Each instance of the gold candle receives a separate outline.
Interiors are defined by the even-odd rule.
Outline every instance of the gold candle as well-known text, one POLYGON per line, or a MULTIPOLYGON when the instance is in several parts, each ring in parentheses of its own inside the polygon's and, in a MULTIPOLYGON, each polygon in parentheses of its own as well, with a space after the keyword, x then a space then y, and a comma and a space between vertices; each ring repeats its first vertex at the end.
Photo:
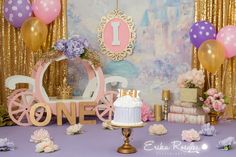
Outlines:
POLYGON ((162 100, 166 101, 170 100, 170 90, 162 90, 162 100))
POLYGON ((168 102, 170 99, 170 90, 162 90, 162 100, 164 101, 164 105, 163 112, 164 120, 167 120, 168 118, 168 113, 169 107, 168 106, 168 102))
POLYGON ((162 119, 162 106, 157 104, 155 104, 154 107, 155 122, 156 121, 161 121, 162 119))

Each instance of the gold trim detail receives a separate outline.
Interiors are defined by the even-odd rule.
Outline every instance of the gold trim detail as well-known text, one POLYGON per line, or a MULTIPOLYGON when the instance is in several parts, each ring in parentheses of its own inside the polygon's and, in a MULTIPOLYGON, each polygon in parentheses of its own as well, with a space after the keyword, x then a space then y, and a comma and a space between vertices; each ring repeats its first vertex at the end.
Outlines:
POLYGON ((99 41, 99 45, 102 52, 104 54, 111 58, 112 60, 117 61, 123 60, 127 55, 131 55, 132 54, 135 42, 136 36, 135 24, 134 23, 132 17, 128 16, 118 9, 115 9, 110 13, 105 16, 102 17, 101 20, 100 24, 98 28, 98 34, 97 36, 99 41), (103 32, 107 23, 113 19, 115 18, 118 18, 122 20, 127 23, 129 29, 130 35, 129 43, 125 49, 123 51, 119 52, 113 52, 107 49, 104 43, 104 39, 103 32))

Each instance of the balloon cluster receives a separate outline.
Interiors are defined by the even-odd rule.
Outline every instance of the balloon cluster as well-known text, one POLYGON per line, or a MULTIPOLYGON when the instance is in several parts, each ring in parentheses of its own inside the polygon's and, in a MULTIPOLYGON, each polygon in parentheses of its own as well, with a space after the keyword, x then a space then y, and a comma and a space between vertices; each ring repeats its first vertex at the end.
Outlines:
POLYGON ((200 21, 195 23, 194 23, 191 28, 189 33, 192 44, 197 48, 198 48, 198 58, 203 67, 208 71, 214 74, 220 67, 224 62, 225 58, 228 59, 232 58, 232 57, 236 56, 236 26, 227 26, 222 28, 218 33, 217 35, 216 30, 216 29, 212 24, 207 21, 200 21))
POLYGON ((48 32, 47 25, 48 24, 55 20, 60 13, 61 9, 61 4, 60 0, 33 0, 32 5, 29 0, 5 0, 4 5, 4 16, 7 21, 16 28, 21 28, 21 34, 24 42, 27 47, 34 51, 38 50, 43 44, 46 40, 48 32), (34 12, 35 17, 31 17, 34 12))

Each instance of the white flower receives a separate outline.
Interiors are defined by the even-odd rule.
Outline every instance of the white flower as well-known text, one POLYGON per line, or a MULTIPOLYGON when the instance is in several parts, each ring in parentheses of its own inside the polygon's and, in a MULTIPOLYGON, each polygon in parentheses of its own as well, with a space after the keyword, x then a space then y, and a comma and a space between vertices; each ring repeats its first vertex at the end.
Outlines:
POLYGON ((188 130, 183 130, 182 133, 182 140, 185 141, 189 142, 198 141, 200 140, 200 136, 198 132, 196 130, 192 129, 188 130))
POLYGON ((39 143, 45 140, 46 139, 50 139, 50 135, 48 131, 44 129, 38 129, 40 130, 35 130, 33 134, 32 136, 31 134, 31 137, 30 142, 39 143))
POLYGON ((82 133, 82 129, 83 125, 82 126, 79 122, 79 124, 75 124, 70 126, 66 129, 66 134, 68 135, 72 135, 82 133))
POLYGON ((35 152, 42 153, 40 152, 44 152, 48 153, 53 152, 59 149, 59 147, 53 143, 53 141, 49 139, 47 139, 39 143, 35 146, 35 152))
POLYGON ((167 133, 167 129, 161 124, 156 125, 158 124, 153 124, 155 125, 151 125, 149 128, 149 133, 152 135, 162 135, 167 133))
POLYGON ((203 88, 205 80, 204 78, 205 78, 204 72, 202 70, 192 69, 192 70, 180 75, 179 76, 177 80, 177 83, 180 88, 203 88))
POLYGON ((208 107, 204 105, 203 104, 203 108, 202 106, 204 112, 207 113, 209 113, 211 109, 208 107))

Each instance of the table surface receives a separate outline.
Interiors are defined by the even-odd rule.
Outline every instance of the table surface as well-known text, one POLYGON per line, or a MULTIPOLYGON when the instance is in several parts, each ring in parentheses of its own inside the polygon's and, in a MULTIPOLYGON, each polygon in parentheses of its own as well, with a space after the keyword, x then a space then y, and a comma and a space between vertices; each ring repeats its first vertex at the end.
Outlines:
MULTIPOLYGON (((86 125, 83 127, 84 133, 82 134, 72 136, 66 135, 66 128, 70 125, 66 124, 58 127, 55 123, 42 128, 47 129, 56 144, 60 147, 59 151, 52 153, 35 153, 35 144, 29 142, 30 137, 34 130, 41 128, 32 126, 28 127, 12 126, 14 127, 0 127, 0 138, 6 137, 13 141, 17 147, 16 150, 7 152, 0 152, 0 157, 50 157, 76 157, 80 156, 87 157, 122 157, 126 155, 117 153, 116 150, 119 146, 123 144, 123 138, 121 134, 121 129, 111 131, 103 129, 101 123, 94 125, 86 125)), ((131 144, 136 147, 138 152, 134 154, 130 154, 125 156, 142 157, 146 156, 151 157, 203 157, 207 155, 210 157, 236 157, 236 146, 234 146, 232 150, 228 151, 218 150, 216 147, 218 141, 229 136, 233 136, 236 137, 236 121, 229 121, 221 122, 216 126, 217 134, 211 137, 201 136, 201 140, 198 142, 190 143, 181 141, 181 134, 182 130, 194 128, 196 130, 200 131, 200 125, 183 124, 179 123, 172 123, 164 121, 160 122, 149 122, 142 128, 134 128, 131 137, 131 144), (162 124, 167 128, 168 132, 166 135, 160 136, 149 135, 148 130, 149 126, 153 124, 162 124)))

